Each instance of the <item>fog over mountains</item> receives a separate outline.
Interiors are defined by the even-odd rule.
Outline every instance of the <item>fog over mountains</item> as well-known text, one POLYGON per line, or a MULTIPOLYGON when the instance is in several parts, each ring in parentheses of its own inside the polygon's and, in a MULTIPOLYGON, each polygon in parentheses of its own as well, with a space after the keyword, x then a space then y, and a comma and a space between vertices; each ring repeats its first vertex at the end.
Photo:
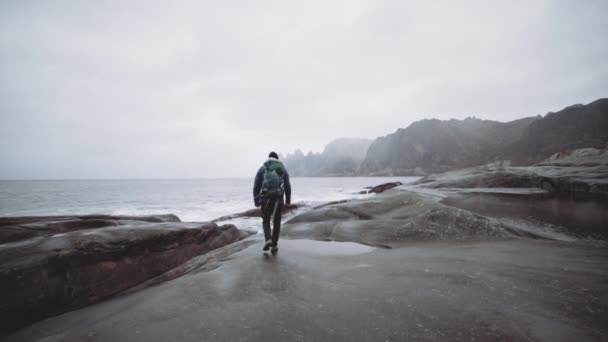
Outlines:
POLYGON ((348 138, 340 138, 329 143, 324 149, 322 153, 314 153, 310 152, 305 155, 302 151, 297 150, 292 154, 288 154, 285 159, 285 164, 292 176, 353 176, 358 173, 360 165, 364 161, 368 149, 373 140, 368 139, 348 138))
POLYGON ((586 147, 605 148, 608 141, 608 99, 603 98, 586 105, 578 104, 567 107, 557 112, 551 112, 543 116, 532 116, 508 122, 491 121, 472 117, 462 120, 443 120, 431 119, 418 121, 405 128, 400 128, 395 132, 371 141, 364 139, 337 139, 328 144, 322 153, 309 153, 305 155, 299 150, 285 157, 285 164, 293 176, 396 176, 421 175, 480 165, 498 161, 514 165, 528 165, 537 163, 555 153, 566 150, 586 147))

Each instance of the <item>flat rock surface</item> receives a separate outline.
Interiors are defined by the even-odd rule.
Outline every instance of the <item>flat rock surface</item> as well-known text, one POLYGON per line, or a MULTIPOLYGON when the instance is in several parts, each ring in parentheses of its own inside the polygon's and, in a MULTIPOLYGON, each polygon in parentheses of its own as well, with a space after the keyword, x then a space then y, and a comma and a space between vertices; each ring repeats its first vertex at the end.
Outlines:
MULTIPOLYGON (((549 241, 515 240, 493 242, 413 244, 392 249, 373 248, 353 243, 328 242, 305 240, 281 240, 278 256, 264 256, 261 251, 262 241, 256 236, 253 244, 219 262, 218 267, 206 272, 193 271, 177 279, 127 295, 42 321, 6 337, 5 341, 293 341, 495 341, 599 341, 608 338, 608 268, 608 253, 605 247, 549 241)), ((219 253, 230 245, 211 253, 219 253)))
POLYGON ((588 195, 608 199, 608 154, 605 150, 587 149, 581 149, 554 156, 536 165, 515 167, 493 165, 463 169, 428 176, 416 182, 420 187, 445 189, 452 188, 539 188, 551 193, 566 195, 588 195))
POLYGON ((565 235, 579 239, 589 239, 608 240, 608 202, 592 198, 580 198, 574 199, 569 197, 536 195, 528 193, 470 193, 463 192, 453 194, 443 199, 441 203, 460 208, 482 215, 492 217, 504 221, 524 224, 531 229, 542 230, 554 235, 559 234, 565 235))
POLYGON ((604 198, 608 198, 608 166, 557 166, 546 165, 540 166, 493 168, 474 168, 448 172, 443 174, 429 176, 417 182, 417 185, 430 188, 464 188, 468 189, 475 188, 537 188, 550 193, 569 195, 590 195, 604 198))

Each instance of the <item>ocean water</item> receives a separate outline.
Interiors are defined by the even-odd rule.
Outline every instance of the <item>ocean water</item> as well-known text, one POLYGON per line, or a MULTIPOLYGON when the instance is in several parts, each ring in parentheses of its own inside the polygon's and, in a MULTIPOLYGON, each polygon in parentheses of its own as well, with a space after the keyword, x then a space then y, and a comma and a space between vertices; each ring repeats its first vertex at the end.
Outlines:
MULTIPOLYGON (((138 215, 161 214, 175 214, 183 221, 206 221, 247 210, 253 208, 253 179, 240 178, 235 179, 119 180, 54 180, 0 181, 0 216, 70 215, 85 214, 138 215)), ((348 177, 346 178, 292 178, 292 203, 302 202, 314 204, 338 200, 368 196, 357 194, 365 187, 392 181, 413 182, 418 177, 348 177)))

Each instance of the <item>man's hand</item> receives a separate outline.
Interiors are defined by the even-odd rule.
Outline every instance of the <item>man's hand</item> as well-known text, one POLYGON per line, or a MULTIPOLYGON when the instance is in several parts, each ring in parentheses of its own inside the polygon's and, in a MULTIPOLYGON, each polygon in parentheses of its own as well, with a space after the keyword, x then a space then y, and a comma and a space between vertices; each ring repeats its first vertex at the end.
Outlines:
POLYGON ((260 207, 261 205, 259 201, 254 201, 255 208, 256 207, 260 207))

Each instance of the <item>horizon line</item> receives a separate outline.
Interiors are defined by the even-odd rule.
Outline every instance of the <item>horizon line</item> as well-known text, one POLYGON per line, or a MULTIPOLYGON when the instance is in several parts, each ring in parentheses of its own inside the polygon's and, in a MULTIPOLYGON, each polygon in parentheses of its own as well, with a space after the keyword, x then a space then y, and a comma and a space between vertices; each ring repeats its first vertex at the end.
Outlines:
MULTIPOLYGON (((0 182, 23 181, 130 181, 153 180, 218 180, 241 179, 253 179, 254 177, 239 176, 241 177, 186 177, 178 178, 174 177, 164 178, 96 178, 29 178, 15 179, 0 179, 0 182)), ((416 177, 418 176, 293 176, 289 178, 397 178, 416 177)))

